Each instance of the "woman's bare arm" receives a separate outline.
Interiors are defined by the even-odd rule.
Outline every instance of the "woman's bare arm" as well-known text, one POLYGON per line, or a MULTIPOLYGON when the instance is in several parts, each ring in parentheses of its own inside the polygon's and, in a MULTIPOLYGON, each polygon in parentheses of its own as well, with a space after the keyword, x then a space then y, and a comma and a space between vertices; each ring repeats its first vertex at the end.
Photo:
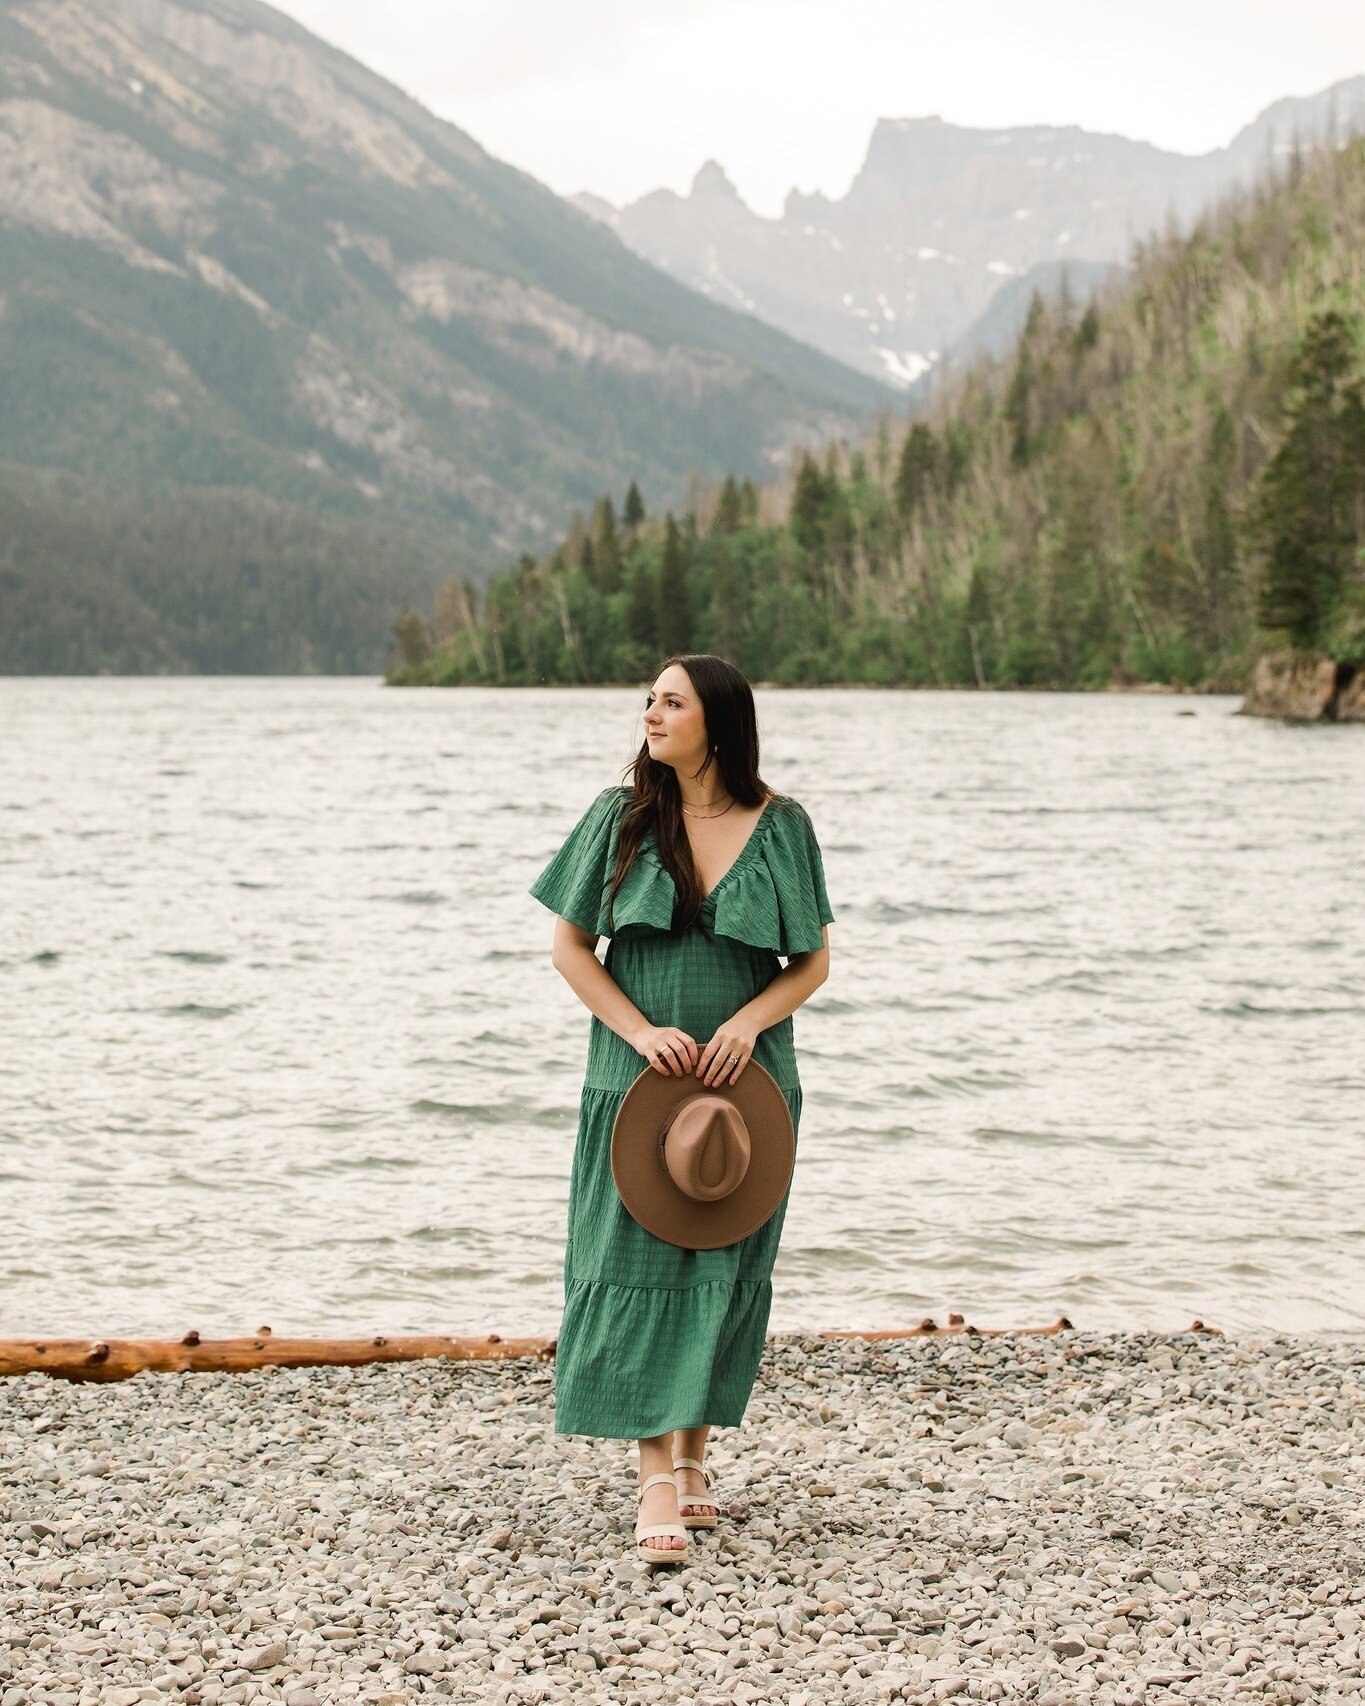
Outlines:
POLYGON ((563 918, 557 918, 552 949, 552 963, 588 1009, 614 1032, 634 1047, 642 1030, 651 1028, 647 1019, 622 991, 595 953, 598 937, 563 918))
MULTIPOLYGON (((644 1054, 643 1042, 657 1030, 620 988, 594 952, 598 937, 561 918, 556 921, 551 961, 587 1008, 626 1042, 644 1054)), ((789 957, 787 964, 767 986, 733 1016, 730 1022, 752 1030, 756 1035, 794 1012, 827 978, 829 970, 828 926, 823 929, 823 947, 789 957)), ((692 1067, 706 1059, 694 1041, 678 1057, 692 1067)))
POLYGON ((822 930, 823 946, 819 949, 789 956, 787 964, 769 984, 733 1016, 735 1021, 749 1024, 757 1031, 765 1030, 793 1013, 828 978, 830 961, 827 925, 822 930))

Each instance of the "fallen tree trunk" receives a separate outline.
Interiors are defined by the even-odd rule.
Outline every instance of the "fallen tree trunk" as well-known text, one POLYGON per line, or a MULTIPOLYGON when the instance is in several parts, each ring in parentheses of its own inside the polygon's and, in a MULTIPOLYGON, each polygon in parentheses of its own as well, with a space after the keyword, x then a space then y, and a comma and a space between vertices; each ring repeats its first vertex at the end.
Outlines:
POLYGON ((238 1372, 270 1366, 289 1367, 352 1365, 442 1357, 455 1361, 547 1358, 553 1354, 554 1340, 540 1337, 505 1339, 494 1333, 478 1339, 435 1335, 395 1336, 377 1335, 369 1339, 274 1338, 267 1327, 248 1338, 205 1340, 193 1330, 179 1340, 129 1339, 21 1339, 0 1341, 0 1375, 45 1372, 73 1380, 113 1381, 128 1378, 144 1370, 163 1372, 238 1372))
MULTIPOLYGON (((74 1381, 118 1381, 143 1372, 239 1372, 266 1367, 347 1366, 442 1357, 453 1362, 553 1358, 556 1340, 542 1337, 504 1338, 494 1333, 481 1338, 423 1335, 353 1339, 275 1339, 267 1326, 249 1338, 203 1340, 193 1329, 178 1340, 126 1339, 0 1339, 0 1376, 39 1372, 74 1381)), ((1073 1327, 1065 1315, 1049 1326, 1018 1329, 978 1329, 953 1312, 944 1328, 927 1316, 915 1328, 823 1331, 812 1336, 827 1339, 890 1340, 960 1333, 994 1337, 1012 1331, 1051 1335, 1073 1327)), ((1217 1332, 1196 1319, 1189 1331, 1217 1332)))

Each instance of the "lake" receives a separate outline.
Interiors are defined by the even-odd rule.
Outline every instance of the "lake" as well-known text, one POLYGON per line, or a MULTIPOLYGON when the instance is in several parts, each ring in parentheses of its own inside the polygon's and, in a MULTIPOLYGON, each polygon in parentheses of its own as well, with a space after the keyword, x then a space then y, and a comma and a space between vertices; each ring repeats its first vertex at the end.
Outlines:
MULTIPOLYGON (((590 1017, 549 963, 553 917, 525 891, 597 790, 617 780, 636 745, 644 689, 393 691, 368 678, 8 679, 0 685, 0 1326, 9 1335, 240 1333, 553 1333, 558 1319, 564 1211, 590 1017)), ((1046 1325, 1064 1311, 1078 1326, 1358 1331, 1365 1323, 1365 907, 1365 731, 1238 718, 1227 696, 759 689, 764 779, 805 803, 820 836, 833 907, 831 977, 794 1016, 805 1098, 797 1173, 774 1283, 773 1328, 891 1327, 958 1310, 979 1327, 1046 1325)))

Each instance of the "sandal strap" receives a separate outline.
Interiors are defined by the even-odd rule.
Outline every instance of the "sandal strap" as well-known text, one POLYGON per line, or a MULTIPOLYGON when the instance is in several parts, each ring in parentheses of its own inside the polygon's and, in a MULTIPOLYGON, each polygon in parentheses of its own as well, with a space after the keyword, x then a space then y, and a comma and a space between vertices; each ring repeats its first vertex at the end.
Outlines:
POLYGON ((676 1488, 674 1477, 671 1473, 661 1472, 650 1476, 640 1484, 637 1493, 637 1501, 650 1486, 667 1482, 676 1488))
POLYGON ((687 1468, 695 1470, 701 1473, 709 1489, 712 1483, 712 1475, 701 1461, 691 1458, 682 1458, 675 1460, 674 1469, 687 1468))
POLYGON ((647 1539, 657 1537, 668 1537, 687 1538, 687 1531, 680 1525, 661 1524, 663 1525, 651 1525, 636 1529, 636 1542, 642 1542, 647 1539))

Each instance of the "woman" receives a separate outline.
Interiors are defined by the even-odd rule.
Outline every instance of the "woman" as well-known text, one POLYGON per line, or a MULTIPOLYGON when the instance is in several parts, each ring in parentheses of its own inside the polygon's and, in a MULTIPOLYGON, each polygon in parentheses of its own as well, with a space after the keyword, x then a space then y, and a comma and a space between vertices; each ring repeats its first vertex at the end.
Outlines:
POLYGON ((697 1076, 707 1087, 733 1086, 753 1059, 774 1076, 798 1129, 802 1099, 790 1016, 828 976, 830 909, 819 848, 809 816, 797 802, 769 790, 759 776, 757 723, 750 684, 726 659, 704 653, 669 657, 644 703, 645 734, 628 787, 607 787, 596 797, 529 892, 557 914, 552 961, 593 1015, 571 1178, 562 1319, 556 1351, 556 1432, 639 1441, 638 1556, 677 1563, 686 1555, 685 1528, 714 1527, 719 1519, 702 1458, 711 1426, 739 1426, 760 1364, 771 1303, 771 1275, 788 1197, 757 1232, 725 1248, 692 1252, 650 1234, 628 1214, 614 1186, 610 1160, 612 1125, 625 1093, 642 1070, 697 1076), (599 935, 611 937, 604 962, 594 952, 599 935))

